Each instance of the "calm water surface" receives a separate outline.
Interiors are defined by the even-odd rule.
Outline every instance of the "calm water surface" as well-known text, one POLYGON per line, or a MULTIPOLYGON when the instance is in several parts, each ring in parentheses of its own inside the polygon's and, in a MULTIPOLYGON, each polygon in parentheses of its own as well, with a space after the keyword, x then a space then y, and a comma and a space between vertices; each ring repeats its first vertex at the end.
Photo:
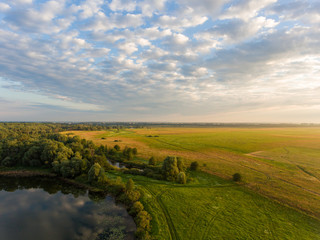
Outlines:
POLYGON ((128 214, 123 206, 115 204, 114 199, 108 196, 100 196, 89 194, 87 190, 75 188, 52 179, 34 178, 8 178, 0 177, 0 239, 3 240, 61 240, 100 240, 104 239, 117 240, 128 240, 134 239, 134 232, 136 228, 132 218, 128 214))

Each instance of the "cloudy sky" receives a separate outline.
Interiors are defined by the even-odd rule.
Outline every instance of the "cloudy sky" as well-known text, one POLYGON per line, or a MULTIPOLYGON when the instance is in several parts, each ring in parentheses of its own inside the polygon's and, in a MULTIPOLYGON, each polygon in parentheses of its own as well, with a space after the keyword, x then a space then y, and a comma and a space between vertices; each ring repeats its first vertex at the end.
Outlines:
POLYGON ((209 122, 320 122, 320 2, 316 0, 214 0, 135 0, 0 0, 0 121, 154 121, 209 122))

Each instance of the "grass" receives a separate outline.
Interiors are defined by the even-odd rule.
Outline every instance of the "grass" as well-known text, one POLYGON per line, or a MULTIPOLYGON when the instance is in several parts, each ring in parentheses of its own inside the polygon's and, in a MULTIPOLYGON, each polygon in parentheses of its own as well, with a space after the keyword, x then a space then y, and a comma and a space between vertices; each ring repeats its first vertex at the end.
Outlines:
MULTIPOLYGON (((88 132, 73 132, 83 138, 92 140, 98 144, 105 144, 111 146, 118 144, 122 148, 126 146, 138 148, 139 159, 147 159, 152 155, 160 162, 168 155, 182 156, 188 164, 195 160, 199 162, 202 171, 210 173, 212 177, 218 176, 228 180, 236 172, 241 173, 245 187, 271 199, 320 219, 320 128, 310 127, 300 128, 169 128, 137 129, 88 132), (121 140, 121 142, 114 142, 114 140, 121 140), (147 137, 151 135, 160 137, 147 137)), ((157 199, 159 203, 154 207, 160 209, 162 205, 170 207, 170 201, 178 201, 178 192, 185 193, 182 187, 177 192, 175 188, 164 188, 168 184, 161 183, 151 187, 146 187, 145 191, 151 190, 147 193, 157 199)), ((245 195, 239 195, 238 186, 229 187, 230 191, 238 194, 233 201, 238 201, 238 205, 246 204, 253 205, 248 198, 245 202, 245 195)), ((270 218, 275 219, 275 229, 280 224, 275 209, 261 208, 257 213, 271 214, 270 218)), ((220 198, 232 205, 232 201, 228 202, 227 196, 220 192, 209 188, 212 196, 222 194, 220 198)), ((225 210, 216 216, 217 220, 212 220, 215 227, 219 229, 219 216, 224 216, 225 210)), ((201 191, 207 192, 203 186, 198 190, 192 187, 194 196, 201 195, 201 191)), ((170 223, 170 219, 166 219, 164 214, 158 222, 165 222, 170 223)), ((274 239, 291 239, 288 232, 284 238, 274 237, 274 239)), ((251 218, 247 222, 252 224, 259 220, 251 218)), ((300 221, 304 229, 308 229, 307 225, 300 221)), ((209 196, 203 203, 211 201, 209 196)), ((243 214, 251 214, 241 209, 243 214)), ((159 232, 164 228, 158 226, 159 232)), ((152 206, 153 200, 147 203, 152 206)), ((195 184, 189 184, 188 189, 195 184)), ((197 177, 197 181, 201 181, 201 178, 197 177)), ((292 221, 292 225, 299 222, 292 221)), ((178 211, 177 216, 182 217, 178 211)), ((231 227, 226 225, 226 230, 231 227)), ((288 227, 282 227, 284 231, 288 227)), ((171 218, 176 219, 174 214, 171 218)), ((171 220, 175 222, 180 220, 171 220)))
POLYGON ((125 182, 131 177, 144 194, 142 200, 148 211, 152 216, 152 235, 157 239, 188 239, 192 240, 205 239, 320 239, 320 222, 308 216, 289 208, 276 203, 268 199, 247 190, 242 186, 237 185, 230 181, 223 180, 206 173, 198 172, 191 175, 194 179, 194 182, 183 185, 150 179, 142 176, 126 175, 118 172, 108 173, 108 178, 122 177, 125 182))
POLYGON ((201 166, 206 163, 202 170, 219 176, 229 180, 235 172, 240 172, 248 187, 266 196, 306 212, 320 219, 320 128, 156 128, 154 129, 139 129, 86 132, 75 132, 80 136, 94 141, 99 144, 115 145, 135 147, 139 150, 139 157, 148 159, 152 155, 161 162, 168 155, 175 155, 183 157, 186 162, 199 161, 201 166), (115 144, 114 140, 122 140, 115 144), (160 137, 147 137, 157 135, 160 137))

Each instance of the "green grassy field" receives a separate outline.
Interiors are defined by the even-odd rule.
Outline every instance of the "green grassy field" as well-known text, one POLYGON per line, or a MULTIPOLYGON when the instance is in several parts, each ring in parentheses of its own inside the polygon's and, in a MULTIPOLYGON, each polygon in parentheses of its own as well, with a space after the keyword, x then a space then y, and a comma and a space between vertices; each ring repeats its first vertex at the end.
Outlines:
MULTIPOLYGON (((237 239, 268 239, 315 239, 319 238, 319 232, 315 232, 314 224, 319 224, 320 214, 320 128, 156 128, 152 129, 132 129, 117 131, 73 132, 84 138, 90 139, 99 144, 127 146, 138 148, 140 160, 153 156, 160 162, 168 155, 174 155, 183 157, 187 163, 197 160, 200 164, 201 170, 208 173, 219 184, 206 187, 208 183, 198 187, 188 185, 184 187, 161 183, 153 184, 153 182, 143 185, 140 181, 139 183, 152 198, 157 199, 155 208, 161 209, 161 206, 165 206, 164 214, 156 222, 176 225, 175 230, 171 230, 171 235, 185 236, 185 231, 193 237, 192 226, 201 226, 206 223, 209 227, 195 227, 201 239, 212 239, 215 235, 219 239, 236 239, 227 234, 231 232, 242 237, 237 239), (239 172, 243 177, 243 186, 220 187, 219 181, 224 181, 214 176, 221 177, 228 181, 235 172, 239 172), (309 225, 309 218, 294 211, 244 189, 249 189, 269 198, 319 219, 309 225), (304 231, 309 231, 317 235, 302 233, 305 238, 290 236, 291 229, 288 224, 299 228, 297 236, 304 231), (185 212, 172 202, 186 201, 187 208, 185 212), (218 208, 220 212, 203 208, 207 203, 218 208), (193 214, 190 221, 193 225, 181 220, 189 214, 193 214), (252 229, 260 220, 262 225, 251 235, 252 229), (193 203, 200 204, 193 213, 189 213, 188 209, 192 209, 193 203), (195 223, 197 211, 204 224, 195 223), (241 222, 238 217, 242 214, 245 220, 241 222), (170 209, 170 219, 165 218, 170 209), (220 196, 222 200, 218 201, 214 196, 220 196), (287 222, 287 213, 292 217, 287 222), (210 238, 206 236, 206 231, 210 232, 210 238), (204 200, 196 200, 202 195, 204 200), (210 216, 215 219, 210 224, 210 216), (187 196, 194 196, 193 200, 187 196), (238 219, 231 222, 231 218, 238 219), (188 229, 184 229, 185 223, 188 229), (263 219, 259 220, 258 215, 263 219), (268 234, 271 230, 272 234, 268 234)), ((160 237, 164 228, 159 224, 157 233, 160 237)), ((152 205, 153 200, 147 204, 152 205)))
POLYGON ((203 171, 228 179, 236 172, 240 172, 247 187, 266 196, 303 211, 320 219, 320 128, 267 128, 263 129, 257 128, 156 128, 154 129, 133 129, 118 131, 77 132, 76 134, 100 144, 115 145, 137 147, 139 151, 139 156, 143 158, 154 156, 161 162, 167 155, 175 155, 183 157, 188 162, 196 160, 200 162, 203 171), (114 140, 122 140, 115 144, 114 140))
POLYGON ((320 239, 320 222, 308 216, 287 207, 281 205, 259 195, 247 190, 242 186, 237 185, 230 181, 219 178, 206 173, 191 173, 194 181, 186 185, 175 184, 164 181, 152 180, 145 177, 122 174, 118 172, 108 173, 108 178, 122 177, 124 182, 131 177, 143 193, 142 201, 152 216, 152 235, 156 239, 188 239, 192 240, 209 239, 320 239))

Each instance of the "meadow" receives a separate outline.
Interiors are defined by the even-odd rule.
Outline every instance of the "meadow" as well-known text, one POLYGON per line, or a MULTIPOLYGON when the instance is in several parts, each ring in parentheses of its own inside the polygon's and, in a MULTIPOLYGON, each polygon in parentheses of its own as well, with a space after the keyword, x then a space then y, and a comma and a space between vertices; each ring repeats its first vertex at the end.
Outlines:
POLYGON ((106 173, 111 180, 117 177, 121 177, 124 182, 130 178, 134 180, 136 186, 143 192, 143 196, 141 200, 152 217, 152 230, 151 235, 156 239, 175 239, 179 240, 186 239, 194 240, 229 239, 320 239, 320 222, 315 219, 256 194, 230 181, 219 178, 203 172, 188 172, 189 176, 193 178, 193 182, 186 185, 176 184, 170 182, 155 180, 141 176, 124 174, 115 171, 106 173))
MULTIPOLYGON (((146 161, 150 156, 154 156, 160 163, 168 155, 182 156, 187 164, 195 160, 200 163, 200 169, 204 172, 194 176, 196 181, 183 186, 162 181, 152 180, 139 176, 133 176, 134 180, 145 193, 144 199, 154 219, 153 234, 161 239, 184 239, 190 235, 189 239, 233 239, 238 235, 237 239, 320 239, 319 229, 320 207, 320 128, 156 128, 133 129, 87 132, 83 131, 72 132, 83 138, 90 139, 97 143, 112 146, 116 144, 122 147, 128 146, 138 148, 138 156, 136 161, 146 161), (231 177, 235 172, 239 172, 243 178, 241 185, 234 184, 230 181, 231 177)), ((123 178, 129 177, 120 173, 112 174, 121 174, 123 178)))

